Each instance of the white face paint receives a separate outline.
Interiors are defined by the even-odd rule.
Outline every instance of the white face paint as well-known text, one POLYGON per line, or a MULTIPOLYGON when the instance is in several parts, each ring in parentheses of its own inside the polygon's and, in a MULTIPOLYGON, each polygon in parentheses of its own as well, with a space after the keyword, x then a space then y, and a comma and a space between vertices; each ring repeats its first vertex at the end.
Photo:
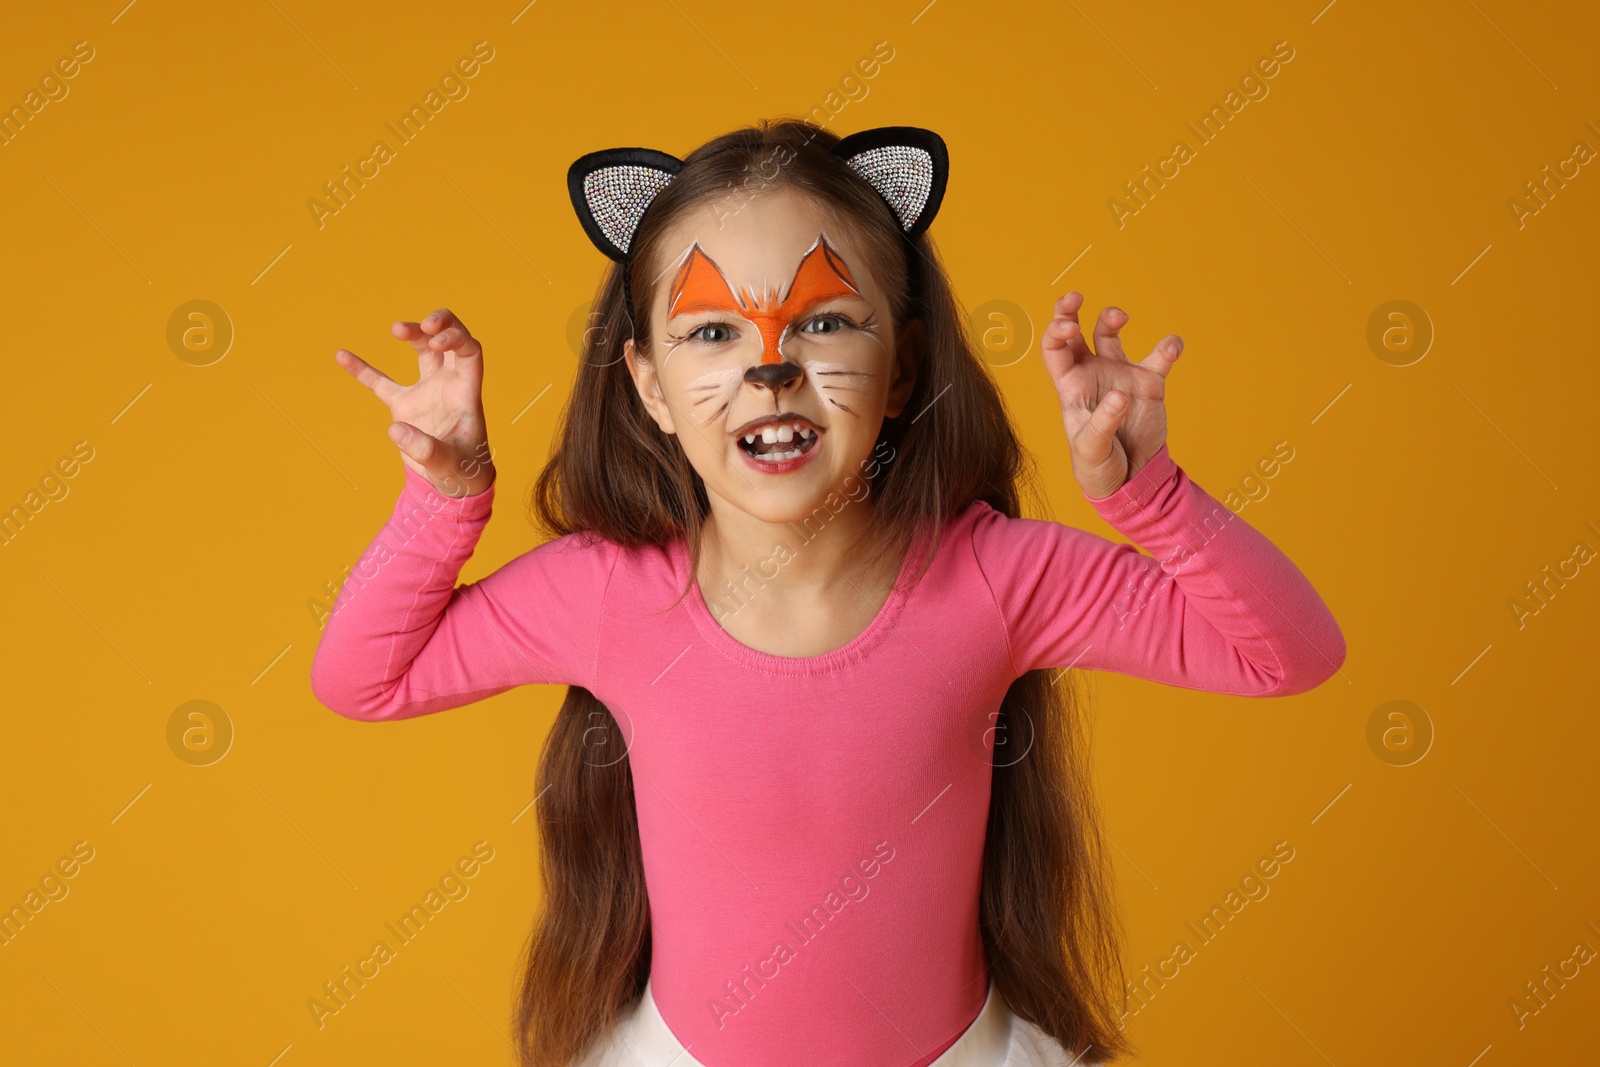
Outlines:
MULTIPOLYGON (((726 407, 731 396, 738 391, 744 375, 743 366, 734 365, 710 370, 682 386, 688 401, 690 417, 698 417, 696 409, 704 410, 707 403, 716 407, 726 407)), ((670 351, 665 359, 670 359, 670 351)))

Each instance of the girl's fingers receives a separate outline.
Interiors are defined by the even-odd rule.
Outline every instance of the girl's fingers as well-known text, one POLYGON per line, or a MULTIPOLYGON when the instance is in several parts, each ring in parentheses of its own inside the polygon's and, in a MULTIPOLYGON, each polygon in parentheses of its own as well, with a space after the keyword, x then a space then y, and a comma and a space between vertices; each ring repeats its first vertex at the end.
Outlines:
POLYGON ((400 320, 391 325, 391 333, 398 338, 409 341, 418 355, 419 372, 424 377, 441 367, 444 362, 438 348, 432 345, 432 338, 456 322, 448 309, 441 308, 418 322, 400 320))
POLYGON ((1095 342, 1094 347, 1095 353, 1099 356, 1127 360, 1119 336, 1119 331, 1127 324, 1129 317, 1120 308, 1108 307, 1103 309, 1098 317, 1094 332, 1095 342))
POLYGON ((1075 290, 1069 292, 1058 299, 1055 310, 1056 315, 1078 323, 1078 311, 1082 304, 1084 299, 1082 294, 1075 290))
POLYGON ((1082 302, 1082 295, 1074 291, 1067 294, 1058 300, 1054 309, 1056 315, 1044 329, 1041 340, 1041 353, 1047 368, 1053 376, 1058 378, 1078 362, 1092 355, 1082 335, 1081 325, 1077 322, 1077 310, 1082 302))
POLYGON ((430 345, 430 335, 423 331, 419 323, 407 321, 398 321, 391 326, 391 333, 398 338, 409 341, 413 346, 419 357, 423 356, 432 352, 430 345))
POLYGON ((456 324, 433 336, 429 343, 435 351, 444 352, 453 351, 457 358, 468 358, 482 354, 481 346, 477 340, 470 335, 463 325, 456 324))
POLYGON ((453 367, 454 359, 464 355, 460 350, 469 343, 475 344, 466 328, 448 308, 440 308, 423 320, 418 326, 431 336, 427 351, 419 354, 419 370, 425 376, 443 367, 453 367), (455 357, 444 354, 455 350, 455 357))
POLYGON ((391 333, 399 339, 410 341, 417 353, 420 375, 425 377, 444 367, 454 367, 457 360, 470 360, 482 355, 481 344, 448 308, 441 308, 418 322, 403 320, 391 324, 391 333))
POLYGON ((401 452, 422 466, 431 468, 435 457, 440 453, 440 444, 435 438, 409 423, 397 422, 388 427, 388 436, 401 452))
POLYGON ((1078 360, 1087 354, 1078 324, 1063 318, 1057 318, 1048 323, 1041 337, 1041 354, 1047 368, 1053 376, 1057 378, 1069 371, 1078 360))
POLYGON ((1183 341, 1178 335, 1174 334, 1163 338, 1146 358, 1141 361, 1139 365, 1160 375, 1164 378, 1183 351, 1183 341))
POLYGON ((387 404, 402 387, 381 372, 353 353, 345 349, 338 349, 335 354, 336 361, 359 381, 373 391, 379 400, 387 404))
POLYGON ((1089 357, 1092 353, 1083 337, 1078 312, 1083 303, 1083 295, 1076 291, 1070 291, 1056 302, 1056 315, 1064 323, 1071 323, 1076 329, 1072 331, 1066 331, 1061 335, 1067 337, 1075 360, 1089 357))
POLYGON ((437 334, 454 325, 458 325, 458 321, 452 312, 447 308, 440 308, 421 321, 420 326, 429 335, 437 334))
POLYGON ((1079 432, 1076 442, 1081 457, 1088 463, 1097 465, 1105 461, 1111 452, 1116 432, 1126 415, 1128 404, 1126 395, 1118 391, 1109 391, 1101 400, 1079 432))

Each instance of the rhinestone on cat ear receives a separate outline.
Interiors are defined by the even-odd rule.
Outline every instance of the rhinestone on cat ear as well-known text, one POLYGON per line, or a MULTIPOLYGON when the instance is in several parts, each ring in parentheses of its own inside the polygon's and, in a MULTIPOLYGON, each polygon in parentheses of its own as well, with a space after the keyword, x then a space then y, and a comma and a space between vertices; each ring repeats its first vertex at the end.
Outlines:
POLYGON ((618 261, 626 260, 637 227, 650 203, 683 168, 683 161, 666 153, 644 148, 615 148, 588 153, 574 162, 568 169, 568 191, 581 223, 593 243, 608 257, 618 261))
POLYGON ((864 130, 844 138, 830 149, 873 186, 896 214, 907 239, 914 239, 928 228, 942 203, 948 176, 948 153, 944 140, 931 130, 910 126, 890 126, 864 130))
POLYGON ((632 301, 628 265, 633 236, 650 203, 684 167, 683 161, 669 154, 646 148, 633 147, 605 149, 584 154, 569 166, 567 180, 569 196, 585 233, 604 255, 623 264, 624 307, 631 319, 632 301))

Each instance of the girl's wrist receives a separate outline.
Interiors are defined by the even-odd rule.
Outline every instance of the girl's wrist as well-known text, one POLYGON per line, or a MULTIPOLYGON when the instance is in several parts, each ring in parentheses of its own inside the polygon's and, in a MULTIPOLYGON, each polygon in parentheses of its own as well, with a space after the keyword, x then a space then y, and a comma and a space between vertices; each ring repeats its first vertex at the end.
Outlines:
POLYGON ((447 504, 454 504, 461 515, 475 515, 488 509, 494 497, 495 474, 492 467, 482 471, 471 481, 455 475, 447 475, 442 484, 430 474, 413 468, 408 465, 405 472, 408 491, 432 511, 437 511, 447 504))
POLYGON ((452 499, 460 499, 480 496, 492 489, 496 476, 496 472, 492 464, 478 465, 471 478, 452 474, 445 479, 445 485, 436 487, 441 494, 452 499))
POLYGON ((1175 475, 1177 467, 1168 450, 1168 446, 1165 441, 1161 447, 1138 468, 1131 473, 1117 490, 1103 497, 1094 497, 1085 492, 1085 498, 1109 521, 1114 521, 1140 509, 1153 497, 1159 488, 1175 475))

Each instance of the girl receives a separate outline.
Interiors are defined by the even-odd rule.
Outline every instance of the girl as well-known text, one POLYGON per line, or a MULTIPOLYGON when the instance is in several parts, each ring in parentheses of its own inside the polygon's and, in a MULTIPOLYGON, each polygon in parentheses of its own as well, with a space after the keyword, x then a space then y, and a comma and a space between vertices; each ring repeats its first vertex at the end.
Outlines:
POLYGON ((1070 668, 1110 670, 1189 688, 1246 696, 1294 695, 1322 683, 1345 659, 1342 633, 1314 588, 1285 555, 1186 476, 1167 451, 1163 387, 1183 342, 1168 335, 1139 363, 1123 354, 1120 310, 1101 311, 1091 348, 1078 321, 1079 293, 1059 299, 1040 352, 1061 403, 1073 475, 1096 512, 1149 553, 1057 522, 1020 518, 1019 486, 1031 470, 926 231, 944 193, 945 144, 928 130, 892 126, 840 138, 813 125, 781 120, 720 136, 681 159, 642 148, 591 153, 573 164, 568 186, 585 232, 615 262, 601 285, 556 449, 530 500, 550 539, 475 584, 454 584, 490 516, 496 485, 481 406, 482 346, 448 309, 392 328, 419 352, 420 381, 403 387, 343 349, 337 361, 389 406, 406 481, 392 518, 342 589, 311 668, 314 694, 339 714, 373 722, 451 709, 530 682, 570 687, 539 764, 536 798, 546 905, 527 947, 515 1032, 525 1064, 938 1067, 1101 1063, 1130 1051, 1116 921, 1070 668))

